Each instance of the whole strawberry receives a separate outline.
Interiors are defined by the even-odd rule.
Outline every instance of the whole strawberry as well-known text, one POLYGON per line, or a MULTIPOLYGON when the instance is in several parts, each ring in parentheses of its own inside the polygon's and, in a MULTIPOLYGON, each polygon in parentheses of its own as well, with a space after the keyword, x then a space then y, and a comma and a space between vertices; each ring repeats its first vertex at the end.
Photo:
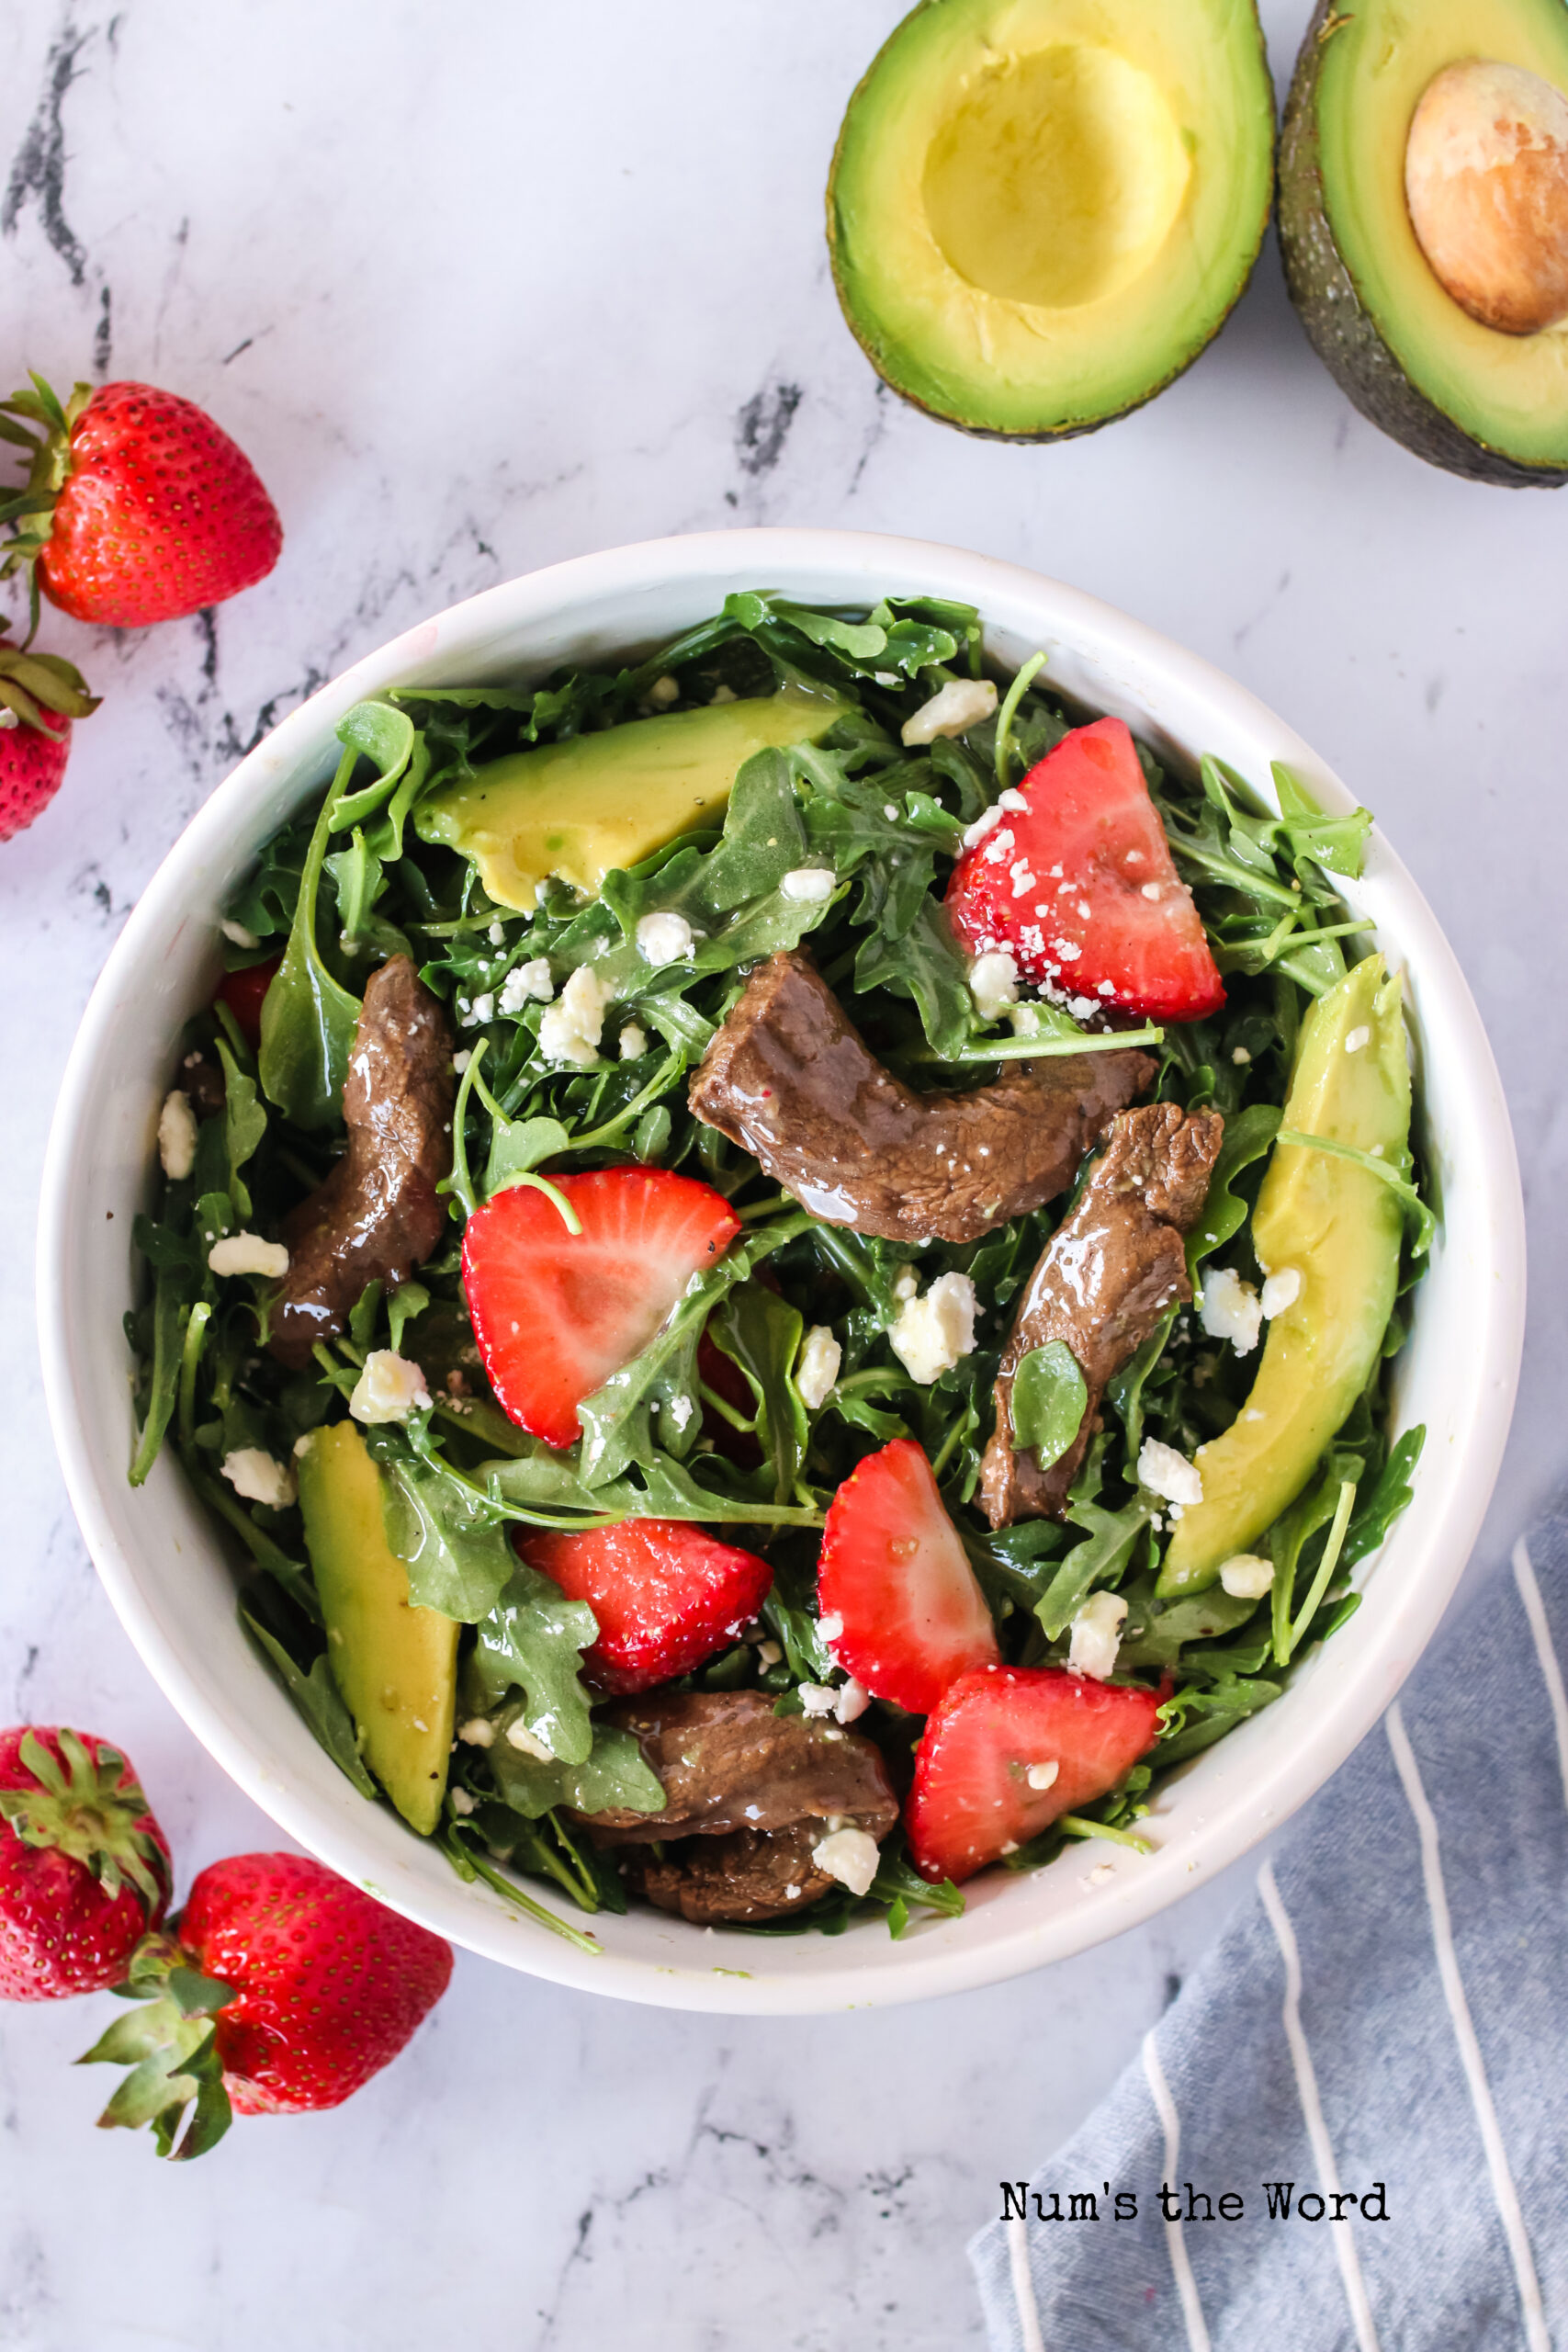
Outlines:
MULTIPOLYGON (((79 671, 61 657, 0 645, 0 842, 9 839, 30 824, 53 797, 62 780, 69 754, 73 719, 86 717, 98 707, 97 699, 87 693, 79 671)), ((9 620, 0 616, 0 638, 10 628, 9 620)))
POLYGON ((169 1848, 123 1755, 107 1744, 68 1729, 24 1726, 0 1732, 0 1997, 17 2000, 55 1998, 105 1988, 120 1980, 139 1942, 163 1920, 170 1892, 169 1848))
POLYGON ((199 1873, 170 1933, 147 1938, 118 1993, 149 2005, 113 2025, 83 2062, 128 2063, 133 2070, 99 2119, 103 2126, 152 2124, 160 2154, 188 2157, 206 2152, 226 2130, 231 2114, 289 2113, 336 2106, 399 2053, 449 1983, 453 1954, 446 1941, 394 1914, 319 1862, 293 1854, 252 1854, 219 1861, 199 1873), (194 2100, 194 2111, 181 2138, 182 2120, 194 2100))
POLYGON ((244 454, 201 409, 179 396, 135 382, 117 382, 95 390, 79 382, 65 405, 36 373, 32 387, 0 405, 0 435, 26 450, 29 469, 27 489, 0 503, 0 518, 18 523, 4 570, 33 566, 36 582, 56 605, 84 622, 136 628, 189 614, 238 594, 269 573, 282 547, 282 526, 268 494, 244 454))

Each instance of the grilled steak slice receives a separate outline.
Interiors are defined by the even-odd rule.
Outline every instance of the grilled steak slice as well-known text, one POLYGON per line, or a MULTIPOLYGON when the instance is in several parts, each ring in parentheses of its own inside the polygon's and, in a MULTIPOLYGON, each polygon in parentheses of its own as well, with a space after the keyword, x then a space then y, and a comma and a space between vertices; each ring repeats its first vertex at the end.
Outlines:
POLYGON ((608 1720, 632 1732, 666 1794, 666 1809, 656 1815, 613 1811, 581 1816, 599 1844, 627 1849, 623 1860, 653 1903, 701 1923, 774 1917, 820 1896, 836 1882, 813 1865, 810 1855, 829 1821, 863 1829, 880 1843, 897 1820, 897 1807, 880 1753, 870 1740, 807 1716, 776 1717, 765 1694, 742 1690, 713 1693, 653 1693, 622 1702, 608 1711, 608 1720), (665 1849, 656 1857, 636 1850, 655 1844, 665 1849))
POLYGON ((997 1082, 959 1093, 916 1094, 879 1064, 807 956, 798 951, 777 954, 755 972, 690 1083, 693 1114, 753 1154, 770 1175, 821 1220, 893 1239, 968 1241, 1061 1193, 1108 1119, 1151 1083, 1156 1064, 1132 1048, 1012 1065, 997 1082))
POLYGON ((291 1261, 272 1313, 270 1347, 275 1356, 294 1369, 309 1363, 312 1344, 340 1332, 367 1284, 374 1279, 393 1290, 433 1253, 446 1228, 446 1209, 434 1185, 451 1171, 454 1096, 451 1035, 441 1002, 419 981, 411 959, 399 955, 378 968, 367 981, 343 1099, 348 1147, 323 1183, 291 1213, 283 1228, 291 1261))
POLYGON ((1213 1112, 1186 1116, 1175 1103, 1160 1103, 1122 1113, 1112 1121, 1107 1145, 1077 1205, 1042 1254, 1021 1302, 995 1387, 996 1428, 981 1465, 981 1502, 994 1530, 1026 1517, 1061 1516, 1089 1444, 1101 1424, 1100 1406, 1106 1386, 1171 1306, 1190 1300, 1182 1238, 1202 1208, 1223 1134, 1223 1117, 1213 1112), (1055 1340, 1066 1342, 1080 1368, 1089 1392, 1085 1416, 1073 1444, 1043 1472, 1032 1453, 1013 1451, 1012 1377, 1024 1356, 1055 1340))

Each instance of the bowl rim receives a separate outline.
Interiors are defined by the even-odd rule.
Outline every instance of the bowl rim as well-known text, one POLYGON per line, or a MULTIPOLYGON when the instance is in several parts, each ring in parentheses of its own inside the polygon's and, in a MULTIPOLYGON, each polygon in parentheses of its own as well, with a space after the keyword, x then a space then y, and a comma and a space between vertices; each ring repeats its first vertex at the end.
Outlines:
MULTIPOLYGON (((1097 1899, 1044 1922, 1027 1920, 954 1950, 934 1922, 885 1953, 897 1964, 877 1967, 856 1934, 807 1973, 739 1972, 691 1962, 668 1967, 605 1947, 590 1957, 453 1875, 448 1887, 368 1881, 363 1840, 307 1788, 276 1774, 228 1718, 214 1690, 143 1591, 136 1560, 113 1526, 107 1498, 125 1466, 93 1443, 76 1401, 69 1277, 75 1232, 68 1212, 71 1170, 90 1151, 111 1014, 135 989, 158 946, 189 913, 188 877, 231 848, 251 802, 317 744, 324 754, 344 709, 436 657, 447 668, 501 627, 539 626, 604 593, 658 592, 744 571, 753 582, 813 570, 859 581, 867 594, 902 577, 977 605, 989 632, 988 607, 1034 605, 1041 641, 1170 685, 1269 741, 1330 808, 1348 812, 1356 801, 1325 763, 1263 703, 1204 659, 1087 593, 999 559, 925 541, 835 529, 749 528, 656 539, 570 559, 494 586, 413 626, 320 687, 239 761, 174 842, 133 908, 91 994, 65 1067, 45 1154, 38 1239, 38 1316, 45 1395, 69 1495, 97 1572, 148 1671, 216 1761, 289 1837, 399 1911, 470 1950, 554 1982, 663 2007, 760 2016, 886 2005, 998 1983, 1135 1927, 1241 1856, 1308 1800, 1372 1727, 1432 1635, 1461 1576, 1493 1489, 1511 1418, 1524 1327, 1524 1216, 1517 1158, 1503 1091, 1484 1031, 1451 948, 1414 882, 1374 829, 1379 877, 1397 900, 1400 954, 1418 961, 1427 1013, 1450 1040, 1444 1063, 1473 1124, 1478 1184, 1468 1213, 1481 1221, 1491 1274, 1457 1379, 1468 1385, 1463 1442, 1455 1461, 1422 1471, 1422 1481, 1446 1476, 1446 1506, 1420 1576, 1408 1577, 1398 1617, 1336 1662, 1331 1698, 1315 1718, 1304 1708, 1296 1747, 1097 1899)), ((759 1962, 778 1946, 747 1938, 745 1954, 759 1962)), ((1294 1674, 1292 1691, 1315 1674, 1312 1657, 1294 1674)), ((1158 719, 1145 718, 1138 731, 1158 736, 1158 719)))

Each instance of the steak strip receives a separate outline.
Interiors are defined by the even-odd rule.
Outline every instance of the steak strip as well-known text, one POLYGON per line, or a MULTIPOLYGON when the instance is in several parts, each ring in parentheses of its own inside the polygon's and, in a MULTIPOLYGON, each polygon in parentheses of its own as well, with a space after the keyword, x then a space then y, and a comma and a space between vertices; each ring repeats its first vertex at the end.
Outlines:
POLYGON ((1150 1085, 1156 1065, 1133 1048, 1015 1063, 997 1081, 964 1092, 916 1094, 879 1063, 804 952, 779 953, 754 972, 690 1082, 689 1104, 695 1116, 754 1155, 770 1176, 821 1220, 895 1240, 966 1242, 1060 1194, 1111 1115, 1150 1085))
POLYGON ((374 972, 367 982, 343 1096, 348 1148, 321 1185, 290 1214, 282 1229, 291 1260, 272 1310, 270 1352, 291 1369, 308 1364, 313 1344, 341 1333, 367 1283, 379 1280, 389 1291, 399 1286, 432 1254, 446 1229, 446 1207, 434 1186, 451 1171, 454 1092, 452 1038, 442 1004, 421 982, 409 957, 398 955, 374 972))
POLYGON ((996 1428, 981 1464, 980 1498, 993 1530, 1027 1517, 1060 1517, 1091 1439, 1101 1426, 1100 1404, 1106 1386, 1173 1306, 1191 1300, 1182 1238, 1201 1214, 1223 1135, 1224 1118, 1213 1112, 1186 1116, 1176 1103, 1158 1103, 1119 1114, 1079 1202, 1043 1250, 1023 1295, 995 1383, 996 1428), (1067 1452, 1043 1471, 1032 1451, 1014 1452, 1011 1404, 1013 1376, 1025 1355, 1056 1340, 1066 1342, 1077 1363, 1089 1391, 1084 1419, 1067 1452))
POLYGON ((581 1817, 598 1844, 619 1848, 622 1865, 653 1904, 697 1924, 776 1917, 820 1897, 837 1883, 810 1859, 829 1823, 863 1829, 880 1843, 897 1820, 897 1807, 880 1752, 870 1740, 806 1716, 776 1717, 770 1698, 754 1690, 711 1693, 654 1693, 619 1702, 606 1713, 608 1721, 632 1732, 666 1793, 665 1810, 654 1815, 613 1810, 581 1817))

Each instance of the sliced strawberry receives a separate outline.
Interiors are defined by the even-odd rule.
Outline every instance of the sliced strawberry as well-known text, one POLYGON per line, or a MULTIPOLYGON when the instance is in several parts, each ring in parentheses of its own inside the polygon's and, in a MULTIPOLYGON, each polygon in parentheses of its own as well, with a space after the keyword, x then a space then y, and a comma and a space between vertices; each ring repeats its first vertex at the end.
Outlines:
POLYGON ((1055 1668, 1010 1668, 964 1675, 951 1686, 924 1728, 905 1814, 915 1866, 930 1880, 963 1880, 1032 1838, 1057 1818, 1111 1792, 1153 1744, 1157 1732, 1158 1692, 1111 1685, 1055 1668))
POLYGON ((842 1630, 830 1637, 839 1662, 874 1694, 917 1713, 929 1713, 955 1678, 995 1662, 998 1655, 993 1621, 957 1532, 944 1510, 930 1464, 916 1442, 896 1440, 862 1463, 840 1487, 829 1510, 818 1567, 818 1600, 821 1618, 840 1621, 842 1630))
POLYGON ((679 1521, 639 1519, 579 1533, 530 1531, 517 1539, 524 1559, 552 1579, 570 1599, 588 1602, 599 1623, 599 1639, 583 1656, 588 1673, 600 1689, 621 1695, 646 1690, 694 1668, 734 1639, 756 1615, 773 1583, 773 1571, 766 1560, 710 1537, 700 1526, 679 1521))
POLYGON ((945 901, 954 930, 972 953, 987 944, 1010 948, 1022 974, 1061 993, 1157 1020, 1182 1022, 1206 1017, 1223 1006, 1224 992, 1190 894, 1178 875, 1126 724, 1109 717, 1075 730, 1029 773, 1021 789, 1027 807, 1007 814, 953 869, 945 901))
POLYGON ((261 1016, 263 1001, 281 963, 281 956, 275 956, 225 975, 214 998, 230 1008, 242 1033, 254 1049, 259 1049, 261 1039, 261 1016))
POLYGON ((652 1339, 696 1273, 714 1264, 739 1229, 739 1221, 721 1195, 699 1182, 659 1169, 624 1167, 551 1179, 575 1210, 583 1230, 573 1237, 549 1198, 533 1187, 513 1186, 500 1193, 468 1221, 463 1246, 463 1278, 476 1339, 495 1395, 513 1421, 556 1448, 572 1445, 579 1434, 578 1406, 652 1339))

